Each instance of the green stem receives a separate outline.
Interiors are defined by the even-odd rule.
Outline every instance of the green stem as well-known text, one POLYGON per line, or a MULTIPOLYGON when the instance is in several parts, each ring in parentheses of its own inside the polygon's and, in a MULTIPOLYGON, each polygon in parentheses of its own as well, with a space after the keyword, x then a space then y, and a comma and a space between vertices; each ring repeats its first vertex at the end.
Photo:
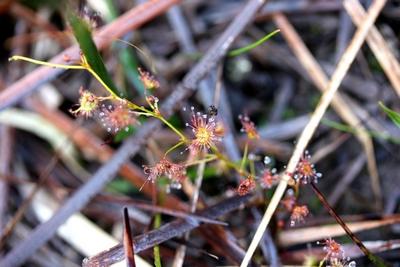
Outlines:
POLYGON ((250 163, 250 171, 252 176, 255 177, 256 174, 255 169, 255 165, 254 160, 252 160, 248 163, 250 163))
POLYGON ((241 54, 251 50, 260 45, 266 41, 279 32, 280 32, 280 29, 278 29, 268 34, 255 42, 243 47, 233 50, 228 53, 228 56, 232 57, 237 56, 241 54))
POLYGON ((227 163, 227 166, 233 169, 239 173, 241 175, 247 176, 249 174, 245 171, 241 170, 239 166, 227 158, 221 153, 220 153, 216 147, 212 147, 211 149, 214 153, 217 158, 225 162, 226 165, 227 163))
POLYGON ((166 155, 169 154, 169 153, 177 148, 182 145, 186 143, 182 141, 181 141, 179 142, 172 147, 167 150, 164 155, 164 156, 168 156, 166 155))
MULTIPOLYGON (((352 127, 345 124, 339 123, 338 122, 327 119, 323 119, 322 118, 321 123, 338 130, 340 131, 347 132, 352 134, 356 134, 357 133, 357 129, 352 127)), ((384 132, 372 131, 366 131, 367 133, 368 134, 374 138, 377 138, 389 141, 398 144, 400 144, 400 139, 392 136, 389 134, 384 132)))
POLYGON ((155 117, 159 119, 165 124, 179 136, 182 142, 187 143, 187 140, 185 136, 176 128, 170 123, 161 115, 155 115, 155 117))
MULTIPOLYGON (((156 267, 160 267, 162 266, 161 263, 160 250, 158 245, 157 245, 153 247, 154 259, 154 264, 156 267)), ((154 223, 154 228, 156 229, 160 227, 161 225, 161 216, 160 214, 156 214, 155 216, 154 223)))
POLYGON ((34 64, 46 66, 54 68, 71 69, 87 69, 83 66, 79 65, 70 65, 51 63, 26 57, 17 55, 15 55, 11 57, 10 56, 9 61, 16 61, 20 60, 29 62, 34 64))
MULTIPOLYGON (((119 96, 115 94, 111 88, 109 88, 109 87, 101 78, 89 65, 87 65, 86 70, 90 72, 98 81, 113 97, 117 99, 122 100, 119 96)), ((134 105, 136 106, 135 103, 134 105)))
POLYGON ((203 160, 198 160, 187 163, 184 165, 187 167, 200 164, 201 163, 205 163, 213 161, 219 158, 215 155, 212 155, 207 158, 201 159, 203 160))
POLYGON ((242 172, 245 166, 246 161, 248 152, 248 141, 246 141, 246 142, 243 155, 240 167, 240 172, 242 172))

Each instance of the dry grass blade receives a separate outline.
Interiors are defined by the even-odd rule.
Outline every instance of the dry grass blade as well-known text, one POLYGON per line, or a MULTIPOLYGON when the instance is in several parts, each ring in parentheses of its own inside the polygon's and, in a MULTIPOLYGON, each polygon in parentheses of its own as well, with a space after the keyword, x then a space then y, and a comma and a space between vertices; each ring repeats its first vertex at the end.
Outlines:
POLYGON ((336 204, 343 195, 346 190, 351 183, 357 176, 358 174, 362 169, 365 163, 365 155, 359 155, 351 162, 349 167, 348 168, 344 173, 346 174, 337 181, 339 181, 335 187, 329 195, 328 199, 329 203, 333 206, 337 205, 336 204))
MULTIPOLYGON (((278 242, 280 245, 285 247, 324 239, 326 238, 326 232, 331 237, 341 236, 346 234, 344 230, 340 226, 336 224, 330 224, 332 225, 327 225, 312 227, 307 227, 298 229, 286 230, 281 232, 278 237, 278 242)), ((400 215, 396 213, 396 215, 384 217, 378 220, 370 220, 346 223, 352 232, 355 233, 381 227, 386 225, 390 225, 395 224, 400 222, 400 215)))
MULTIPOLYGON (((378 30, 374 25, 370 30, 369 34, 366 39, 367 42, 387 76, 399 97, 400 97, 400 65, 387 43, 378 30)), ((366 15, 365 11, 360 3, 356 0, 353 0, 344 2, 344 6, 346 10, 356 25, 360 26, 364 20, 366 15)))
MULTIPOLYGON (((373 192, 376 200, 376 207, 378 208, 382 206, 382 195, 379 180, 379 176, 375 159, 373 143, 371 138, 362 123, 355 114, 339 93, 336 93, 332 100, 332 105, 335 110, 341 117, 345 121, 355 130, 355 134, 361 143, 367 156, 367 164, 370 175, 373 192)), ((278 13, 273 16, 275 22, 281 30, 283 35, 296 56, 309 74, 310 78, 321 92, 325 91, 329 83, 328 78, 316 60, 306 46, 297 32, 284 15, 278 13)))
MULTIPOLYGON (((77 251, 83 255, 88 256, 94 255, 100 251, 115 245, 120 242, 114 238, 99 227, 96 224, 80 213, 75 213, 63 223, 65 224, 57 230, 57 235, 77 251), (83 235, 86 238, 82 238, 83 235)), ((32 203, 32 209, 36 216, 40 222, 45 222, 59 209, 60 205, 56 199, 45 191, 41 189, 35 196, 32 203)), ((135 259, 137 264, 142 267, 151 267, 148 263, 135 254, 135 259)), ((32 190, 31 185, 24 185, 21 190, 27 194, 32 190)), ((125 261, 122 265, 118 266, 125 266, 125 261)), ((18 224, 17 228, 21 225, 22 224, 18 224)))
POLYGON ((323 1, 301 0, 295 1, 281 1, 277 2, 273 1, 270 2, 263 8, 257 18, 263 18, 272 15, 276 12, 289 13, 315 12, 326 12, 340 10, 342 6, 342 2, 337 0, 323 1))
POLYGON ((127 266, 130 267, 136 267, 134 255, 134 248, 131 231, 128 209, 125 207, 123 210, 124 231, 123 234, 123 243, 126 261, 127 261, 127 266))
POLYGON ((242 267, 248 266, 249 262, 257 247, 269 222, 273 215, 286 189, 288 181, 292 179, 290 173, 294 172, 299 160, 303 154, 306 147, 313 135, 320 122, 321 119, 332 100, 335 94, 355 57, 358 51, 361 47, 371 26, 373 25, 381 10, 386 2, 385 0, 378 0, 373 2, 370 8, 367 16, 362 26, 358 28, 349 46, 341 58, 335 71, 332 76, 327 88, 322 96, 320 101, 309 122, 303 131, 299 139, 294 152, 287 166, 287 170, 281 178, 281 180, 270 202, 251 243, 241 264, 242 267))
MULTIPOLYGON (((316 260, 321 261, 326 257, 326 249, 325 251, 322 245, 318 247, 311 247, 313 248, 307 247, 306 249, 302 249, 294 251, 284 253, 283 256, 287 259, 293 261, 303 262, 307 259, 307 255, 312 255, 316 260)), ((367 248, 374 253, 376 253, 398 249, 400 246, 400 239, 391 239, 389 240, 367 241, 363 242, 367 248)), ((346 251, 346 256, 353 259, 362 256, 361 252, 357 246, 352 244, 346 245, 343 245, 343 250, 346 251)))

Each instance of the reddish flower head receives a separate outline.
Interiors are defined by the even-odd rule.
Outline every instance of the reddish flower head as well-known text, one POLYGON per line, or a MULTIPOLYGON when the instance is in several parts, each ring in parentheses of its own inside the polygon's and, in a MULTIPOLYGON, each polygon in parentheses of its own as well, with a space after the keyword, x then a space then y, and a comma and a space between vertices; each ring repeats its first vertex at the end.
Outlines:
POLYGON ((153 167, 143 166, 144 172, 148 177, 148 181, 149 179, 152 183, 153 182, 159 177, 163 175, 167 176, 167 177, 175 183, 180 184, 183 180, 187 178, 186 173, 186 169, 184 165, 180 164, 176 164, 171 162, 166 159, 162 159, 161 161, 154 166, 153 167))
POLYGON ((264 188, 271 188, 278 180, 278 175, 276 174, 276 170, 275 168, 271 170, 269 168, 264 170, 262 175, 260 178, 260 185, 264 188))
POLYGON ((304 218, 309 214, 309 211, 306 205, 301 206, 297 205, 295 205, 292 210, 292 212, 290 218, 290 226, 294 226, 295 224, 300 222, 304 222, 304 218))
POLYGON ((317 172, 314 166, 315 165, 310 162, 311 157, 308 152, 309 151, 305 151, 304 155, 303 155, 298 164, 296 168, 295 173, 293 177, 295 180, 300 181, 304 184, 306 184, 312 182, 317 183, 319 178, 322 177, 322 174, 317 172))
POLYGON ((241 196, 243 196, 247 194, 251 191, 255 189, 256 185, 254 179, 249 175, 246 179, 242 180, 237 189, 238 194, 241 196))
POLYGON ((241 131, 246 133, 249 139, 258 139, 259 137, 259 135, 255 126, 248 116, 239 115, 239 120, 241 121, 242 127, 241 131))
POLYGON ((317 243, 322 244, 324 245, 323 250, 327 253, 325 258, 329 260, 330 261, 334 261, 334 259, 343 259, 344 257, 344 251, 342 246, 334 240, 331 238, 327 238, 329 239, 325 239, 325 241, 317 243))
POLYGON ((108 132, 112 132, 116 133, 121 130, 127 131, 129 126, 137 122, 136 118, 132 111, 129 109, 125 103, 122 102, 118 105, 103 105, 99 114, 101 122, 108 132))
POLYGON ((145 88, 151 90, 159 88, 160 84, 159 83, 149 72, 145 71, 140 68, 138 68, 139 75, 140 75, 139 77, 143 84, 145 88))
POLYGON ((80 95, 79 102, 79 106, 77 109, 73 110, 71 108, 70 112, 76 116, 82 116, 87 118, 92 116, 94 112, 98 109, 99 103, 99 98, 88 90, 85 90, 81 87, 79 91, 80 95))
POLYGON ((194 107, 191 107, 192 112, 191 121, 190 123, 186 123, 186 127, 187 126, 191 128, 194 136, 189 147, 190 150, 196 152, 207 150, 214 146, 216 142, 221 141, 221 136, 215 120, 215 116, 208 116, 207 114, 203 114, 199 112, 195 113, 194 111, 194 107))

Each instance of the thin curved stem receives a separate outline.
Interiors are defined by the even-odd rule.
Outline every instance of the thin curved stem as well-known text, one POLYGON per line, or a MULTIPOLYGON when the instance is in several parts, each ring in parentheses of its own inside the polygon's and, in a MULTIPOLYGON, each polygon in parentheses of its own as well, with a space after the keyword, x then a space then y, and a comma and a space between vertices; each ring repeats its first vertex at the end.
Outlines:
POLYGON ((187 139, 179 130, 166 120, 163 116, 159 115, 155 115, 155 117, 162 121, 165 124, 179 136, 182 142, 187 143, 187 139))
POLYGON ((246 141, 246 142, 243 155, 240 167, 240 168, 241 173, 243 169, 244 169, 247 157, 248 151, 248 141, 246 141))
POLYGON ((182 141, 179 142, 172 147, 167 150, 164 155, 165 156, 166 156, 171 152, 182 145, 186 143, 182 141))
POLYGON ((15 55, 7 59, 10 61, 16 61, 20 60, 32 63, 34 64, 46 66, 54 68, 71 69, 86 69, 86 67, 79 65, 68 65, 52 63, 44 61, 38 60, 23 56, 15 55))

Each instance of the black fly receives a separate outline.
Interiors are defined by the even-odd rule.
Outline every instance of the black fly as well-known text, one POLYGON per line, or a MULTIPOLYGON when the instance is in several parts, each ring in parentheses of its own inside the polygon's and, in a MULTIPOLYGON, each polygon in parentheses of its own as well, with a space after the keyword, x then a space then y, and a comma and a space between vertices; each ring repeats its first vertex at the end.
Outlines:
POLYGON ((213 116, 217 116, 218 112, 218 110, 214 105, 210 105, 208 109, 208 115, 213 116))

